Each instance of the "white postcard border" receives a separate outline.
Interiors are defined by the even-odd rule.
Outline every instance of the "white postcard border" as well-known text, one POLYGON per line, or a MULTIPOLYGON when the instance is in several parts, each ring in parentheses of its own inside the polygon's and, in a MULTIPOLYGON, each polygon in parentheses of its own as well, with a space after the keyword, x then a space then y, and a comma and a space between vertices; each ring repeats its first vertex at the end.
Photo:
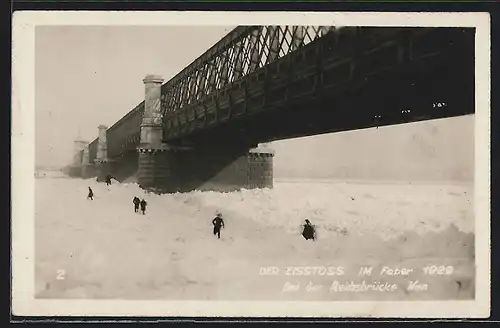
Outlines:
POLYGON ((12 49, 12 153, 12 314, 26 316, 157 316, 298 317, 363 317, 452 318, 461 317, 482 318, 490 316, 490 18, 488 13, 409 13, 355 12, 331 13, 297 12, 187 12, 47 11, 14 12, 13 20, 12 49), (195 25, 230 26, 243 25, 314 25, 413 26, 476 27, 476 33, 475 189, 475 205, 476 299, 472 301, 407 301, 401 302, 379 301, 292 302, 204 301, 46 300, 34 299, 34 146, 34 119, 35 27, 43 25, 112 25, 116 26, 195 25))

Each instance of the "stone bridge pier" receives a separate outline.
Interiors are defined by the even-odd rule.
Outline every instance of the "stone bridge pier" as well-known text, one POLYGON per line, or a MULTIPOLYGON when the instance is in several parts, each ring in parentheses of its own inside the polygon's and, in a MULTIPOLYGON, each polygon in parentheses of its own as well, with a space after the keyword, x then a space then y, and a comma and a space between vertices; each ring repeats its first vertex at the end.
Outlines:
POLYGON ((81 177, 85 179, 90 178, 96 175, 95 170, 95 166, 90 162, 89 155, 89 145, 87 142, 83 150, 81 166, 81 177))
POLYGON ((103 125, 99 125, 98 128, 99 130, 97 148, 97 154, 95 160, 94 159, 97 179, 98 182, 104 182, 107 175, 112 175, 112 161, 108 158, 107 149, 107 126, 103 125))
POLYGON ((89 145, 86 141, 80 140, 78 139, 73 142, 74 147, 73 154, 73 160, 69 167, 68 168, 68 174, 73 177, 77 177, 82 175, 82 172, 83 168, 81 167, 81 163, 83 160, 81 155, 83 150, 89 145))
POLYGON ((143 81, 145 85, 145 107, 141 127, 141 139, 137 151, 139 152, 138 163, 137 181, 141 188, 161 192, 184 192, 194 190, 209 190, 225 192, 237 190, 243 188, 273 188, 273 160, 274 152, 266 147, 259 147, 252 149, 243 149, 214 144, 212 148, 206 145, 195 145, 186 147, 163 143, 163 126, 160 102, 162 78, 156 75, 147 75, 143 81))
POLYGON ((142 189, 160 192, 184 192, 194 190, 208 190, 225 192, 242 189, 263 188, 273 188, 273 160, 274 152, 267 147, 257 147, 250 149, 228 144, 224 145, 208 140, 202 144, 192 145, 188 147, 170 144, 163 141, 163 119, 161 105, 161 87, 164 80, 158 75, 147 75, 143 80, 145 87, 145 93, 144 112, 140 128, 140 142, 137 148, 138 156, 129 156, 125 158, 109 158, 108 153, 108 127, 100 124, 98 128, 97 148, 94 161, 90 160, 90 148, 88 143, 76 142, 74 163, 70 168, 70 175, 85 178, 97 177, 97 182, 104 182, 107 175, 114 176, 114 171, 121 177, 116 179, 121 181, 131 176, 123 176, 123 170, 121 166, 137 167, 136 180, 142 189))

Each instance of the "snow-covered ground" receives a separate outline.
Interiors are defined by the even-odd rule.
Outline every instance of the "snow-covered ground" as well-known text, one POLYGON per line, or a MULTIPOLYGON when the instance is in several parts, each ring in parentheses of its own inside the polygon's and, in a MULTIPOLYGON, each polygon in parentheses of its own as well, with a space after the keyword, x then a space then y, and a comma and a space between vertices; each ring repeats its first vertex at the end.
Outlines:
POLYGON ((136 185, 115 183, 110 186, 90 180, 48 177, 36 180, 36 271, 36 297, 51 298, 76 298, 232 300, 275 300, 448 299, 472 298, 474 294, 474 230, 473 186, 464 184, 402 184, 348 183, 321 181, 276 181, 273 189, 249 190, 230 193, 200 192, 166 195, 147 194, 136 185), (346 283, 352 280, 361 283, 363 279, 369 282, 386 282, 399 284, 394 292, 331 292, 332 282, 346 283), (292 275, 285 269, 292 266, 324 266, 337 273, 340 266, 344 274, 330 276, 321 272, 314 275, 292 275), (432 264, 454 267, 453 274, 435 277, 423 276, 422 267, 432 264), (300 225, 306 217, 317 227, 318 239, 314 242, 305 241, 300 234, 300 225), (393 277, 377 275, 383 265, 413 268, 413 274, 393 277), (211 221, 216 211, 223 212, 226 224, 219 241, 212 233, 211 221), (132 200, 135 195, 148 201, 147 215, 134 213, 132 200), (409 292, 406 288, 411 280, 429 285, 427 291, 409 292), (360 266, 374 266, 372 276, 357 277, 360 266), (275 275, 262 275, 262 268, 276 266, 275 275), (95 191, 94 201, 86 199, 88 185, 95 191), (314 292, 305 288, 311 283, 324 286, 314 292), (282 291, 285 285, 289 286, 300 285, 299 291, 282 291))

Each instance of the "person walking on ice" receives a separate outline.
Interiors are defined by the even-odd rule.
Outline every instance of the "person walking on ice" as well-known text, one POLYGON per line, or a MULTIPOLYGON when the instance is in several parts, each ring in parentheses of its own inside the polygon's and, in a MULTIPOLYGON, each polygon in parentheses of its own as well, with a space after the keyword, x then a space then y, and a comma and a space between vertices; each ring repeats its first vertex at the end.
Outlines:
POLYGON ((142 201, 140 203, 141 210, 143 215, 145 214, 147 203, 143 198, 142 201))
POLYGON ((140 199, 138 197, 134 197, 133 202, 134 206, 134 210, 136 213, 139 212, 140 199))
POLYGON ((221 227, 224 228, 224 221, 222 218, 222 214, 218 212, 216 215, 216 216, 212 221, 213 227, 214 225, 213 231, 214 235, 217 235, 217 238, 220 239, 220 233, 221 227))
POLYGON ((87 199, 93 200, 93 195, 94 195, 92 190, 89 185, 88 190, 89 190, 88 194, 87 199))

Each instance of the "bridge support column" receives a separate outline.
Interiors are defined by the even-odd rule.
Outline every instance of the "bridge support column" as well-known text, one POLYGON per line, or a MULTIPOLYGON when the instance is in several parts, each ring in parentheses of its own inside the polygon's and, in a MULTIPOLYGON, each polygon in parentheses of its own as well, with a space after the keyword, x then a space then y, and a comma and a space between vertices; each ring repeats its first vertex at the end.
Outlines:
POLYGON ((140 187, 144 189, 162 192, 174 192, 181 191, 179 184, 176 178, 181 176, 181 172, 178 171, 175 164, 178 160, 179 155, 177 151, 165 145, 164 146, 157 148, 138 147, 139 156, 138 159, 139 168, 137 176, 137 180, 140 187))
POLYGON ((83 178, 87 178, 87 174, 89 162, 89 154, 88 147, 89 143, 87 142, 82 142, 81 149, 82 147, 81 153, 81 157, 79 165, 80 167, 80 177, 83 178))
POLYGON ((74 143, 74 148, 73 161, 70 167, 69 174, 70 176, 75 177, 81 177, 82 175, 82 168, 81 164, 82 160, 82 156, 83 150, 87 143, 85 141, 79 140, 75 140, 74 143))
POLYGON ((246 188, 273 188, 273 151, 266 147, 260 147, 248 150, 220 145, 213 147, 209 144, 190 147, 178 146, 163 143, 163 125, 160 104, 162 78, 154 75, 148 75, 143 81, 145 85, 145 108, 141 126, 141 142, 137 148, 138 154, 138 165, 137 182, 141 188, 159 192, 185 192, 193 190, 208 190, 225 192, 246 188))
POLYGON ((89 157, 89 145, 88 142, 83 150, 83 153, 81 167, 81 176, 83 179, 87 179, 95 176, 96 175, 95 171, 95 167, 94 163, 91 163, 89 157))
POLYGON ((168 178, 169 172, 168 148, 162 143, 163 135, 163 129, 161 107, 161 86, 164 81, 162 77, 155 75, 147 75, 143 80, 145 87, 145 103, 144 112, 141 125, 141 136, 140 143, 136 150, 139 152, 138 165, 137 181, 140 187, 146 189, 151 189, 155 188, 168 178))
POLYGON ((107 126, 103 125, 98 126, 99 131, 97 149, 97 153, 95 161, 94 159, 95 164, 95 168, 98 182, 103 182, 108 174, 111 174, 111 164, 107 156, 107 126))
POLYGON ((273 188, 273 163, 274 151, 266 146, 268 145, 263 145, 259 147, 250 150, 247 156, 248 164, 247 186, 244 186, 248 189, 259 188, 273 188))

